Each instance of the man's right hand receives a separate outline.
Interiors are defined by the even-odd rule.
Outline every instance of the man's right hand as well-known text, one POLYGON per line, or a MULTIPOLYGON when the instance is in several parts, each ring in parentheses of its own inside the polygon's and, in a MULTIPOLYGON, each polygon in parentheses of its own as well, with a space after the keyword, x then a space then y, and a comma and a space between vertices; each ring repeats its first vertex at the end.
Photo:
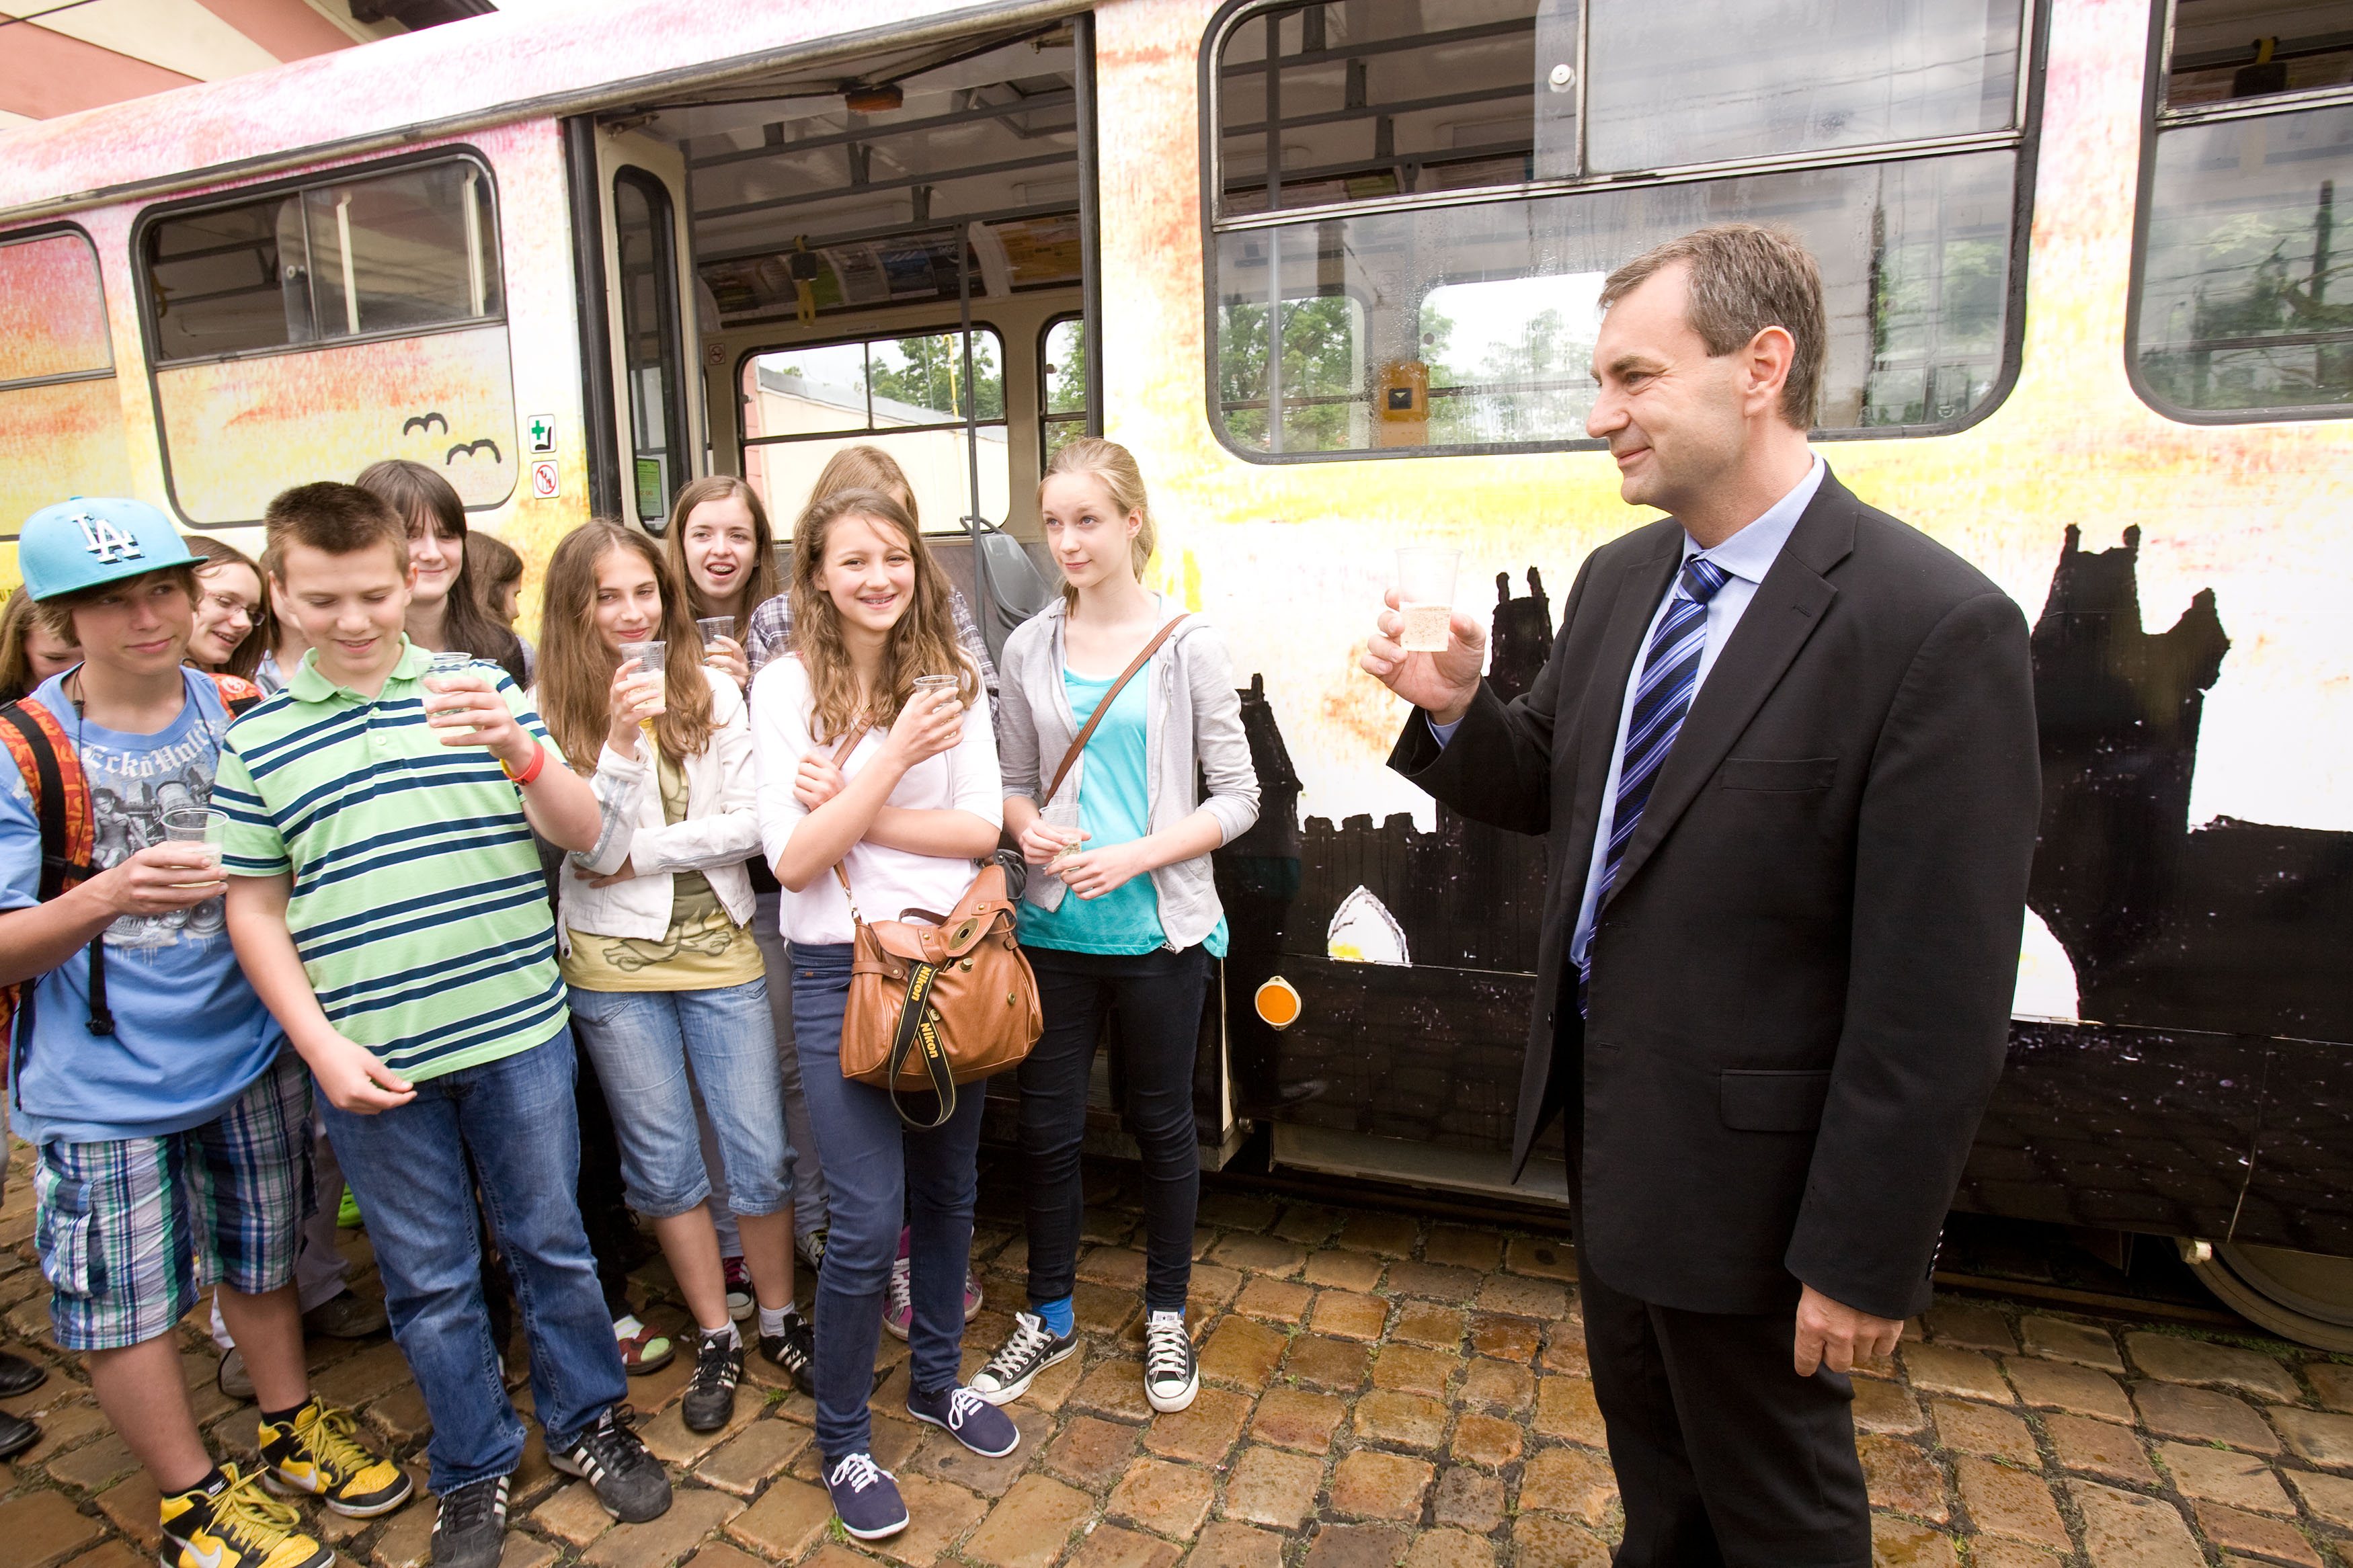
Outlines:
POLYGON ((164 842, 144 847, 90 880, 90 889, 119 916, 153 916, 189 909, 227 891, 217 860, 208 856, 204 845, 182 842, 164 842))
POLYGON ((320 1089, 336 1109, 351 1114, 372 1115, 406 1104, 416 1097, 412 1085, 394 1073, 369 1051, 338 1034, 301 1052, 313 1073, 320 1089))
POLYGON ((1377 617, 1377 627, 1360 661, 1360 668, 1440 724, 1455 723, 1462 718, 1477 691, 1484 661, 1486 634, 1478 622, 1457 608, 1451 616, 1450 645, 1442 654, 1403 652, 1398 642, 1401 628, 1398 593, 1392 589, 1386 596, 1387 609, 1377 617))

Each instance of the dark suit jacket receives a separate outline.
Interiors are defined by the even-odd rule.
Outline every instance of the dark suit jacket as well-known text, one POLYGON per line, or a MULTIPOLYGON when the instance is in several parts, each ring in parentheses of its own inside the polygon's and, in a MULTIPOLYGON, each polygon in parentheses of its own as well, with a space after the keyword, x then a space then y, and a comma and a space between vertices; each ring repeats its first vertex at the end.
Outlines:
POLYGON ((2003 1059, 2040 790, 2027 626, 2018 605, 1967 562, 1825 478, 1696 696, 1598 919, 1587 1023, 1579 1025, 1567 952, 1582 896, 1624 692, 1651 617, 1678 567, 1684 533, 1672 519, 1647 525, 1596 551, 1580 568, 1550 658, 1530 690, 1507 707, 1484 686, 1445 749, 1413 714, 1389 764, 1468 817, 1549 838, 1550 876, 1533 1021, 1515 1134, 1514 1173, 1553 1113, 1567 1111, 1584 1260, 1620 1291, 1685 1310, 1763 1312, 1793 1303, 1799 1280, 1873 1315, 1903 1318, 1923 1308, 1942 1221, 2003 1059))

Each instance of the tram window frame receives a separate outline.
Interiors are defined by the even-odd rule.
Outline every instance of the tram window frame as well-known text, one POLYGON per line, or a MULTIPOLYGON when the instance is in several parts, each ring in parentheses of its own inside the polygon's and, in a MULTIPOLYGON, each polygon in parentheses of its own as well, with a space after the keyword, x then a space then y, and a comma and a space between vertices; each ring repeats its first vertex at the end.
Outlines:
POLYGON ((1079 405, 1074 409, 1058 412, 1050 407, 1050 389, 1055 361, 1051 356, 1050 342, 1056 330, 1066 325, 1076 325, 1083 335, 1085 328, 1085 312, 1079 310, 1053 315, 1039 327, 1037 342, 1039 451, 1039 473, 1043 473, 1060 445, 1051 438, 1056 426, 1076 426, 1072 434, 1063 437, 1062 441, 1086 437, 1088 417, 1086 393, 1087 367, 1092 362, 1082 341, 1077 374, 1080 393, 1079 405))
MULTIPOLYGON (((2280 120, 2314 110, 2353 110, 2353 85, 2287 90, 2170 108, 2167 98, 2172 72, 2175 0, 2158 0, 2152 5, 2145 80, 2140 162, 2137 181, 2132 245, 2125 326, 2120 346, 2125 373, 2137 396, 2161 417, 2184 425, 2215 426, 2253 424, 2353 419, 2353 395, 2342 403, 2200 407, 2179 404, 2158 390, 2142 372, 2141 324, 2148 278, 2153 222, 2157 216, 2157 179, 2163 140, 2168 134, 2235 121, 2280 120)), ((2347 205, 2353 208, 2353 177, 2346 181, 2347 205)), ((2353 354, 2353 341, 2348 341, 2343 352, 2353 354)))
POLYGON ((626 501, 638 524, 658 537, 667 530, 671 501, 691 476, 691 441, 680 300, 681 270, 677 230, 678 214, 675 197, 659 174, 639 165, 625 163, 615 169, 611 194, 615 266, 613 284, 621 319, 619 348, 628 409, 630 479, 626 501), (649 324, 638 321, 624 247, 629 241, 622 205, 625 189, 646 205, 645 234, 652 243, 651 272, 656 321, 649 324), (649 401, 657 406, 663 427, 661 444, 649 447, 643 441, 645 405, 649 401), (632 363, 633 340, 650 326, 657 358, 645 363, 632 363), (659 388, 654 399, 642 398, 637 376, 647 369, 658 372, 659 388), (649 512, 647 500, 658 493, 659 506, 649 512), (645 465, 659 465, 649 477, 645 465))
POLYGON ((132 228, 129 247, 135 280, 143 357, 151 382, 157 372, 179 367, 336 349, 357 344, 401 340, 508 325, 509 293, 503 266, 502 205, 497 174, 489 158, 471 145, 448 144, 371 163, 311 170, 280 180, 259 183, 192 199, 157 204, 141 211, 132 228), (151 238, 157 226, 213 212, 226 212, 274 200, 301 199, 311 192, 414 172, 447 163, 463 163, 476 170, 487 209, 475 237, 483 248, 481 279, 491 308, 480 314, 350 333, 339 333, 203 353, 164 355, 160 350, 158 325, 160 298, 155 277, 146 258, 151 238))
MULTIPOLYGON (((1845 168, 1929 163, 1999 150, 2012 160, 1998 357, 1981 399, 1951 419, 1873 426, 1816 426, 1810 438, 1841 442, 1917 438, 1957 434, 1989 417, 2001 407, 2020 375, 2025 326, 2029 258, 2052 11, 2050 0, 2021 0, 2011 122, 2006 131, 1957 134, 1916 142, 1878 142, 1639 173, 1580 169, 1574 176, 1240 212, 1227 212, 1220 161, 1225 142, 1221 93, 1222 55, 1237 30, 1273 14, 1301 11, 1300 0, 1227 0, 1204 29, 1197 62, 1199 123, 1200 229, 1203 240, 1204 414, 1219 444, 1244 461, 1267 465, 1605 449, 1606 441, 1586 438, 1276 451, 1250 447, 1229 431, 1221 400, 1220 248, 1229 237, 1259 230, 1277 235, 1380 216, 1409 216, 1444 209, 1525 205, 1556 197, 1634 192, 1676 184, 1715 184, 1775 174, 1818 174, 1845 168)), ((1577 7, 1578 43, 1575 93, 1580 126, 1588 106, 1585 37, 1593 0, 1577 7)), ((1311 300, 1318 294, 1284 292, 1286 307, 1311 300)), ((1433 276, 1430 290, 1467 279, 1433 276)), ((1365 395, 1368 412, 1374 391, 1369 376, 1365 395)))
POLYGON ((102 260, 95 242, 88 231, 77 223, 62 222, 0 233, 0 253, 24 245, 68 237, 78 238, 89 255, 91 282, 95 286, 101 341, 106 350, 106 362, 100 366, 33 375, 0 377, 0 393, 69 383, 112 378, 119 374, 111 331, 111 311, 106 294, 102 260))
MULTIPOLYGON (((735 473, 748 478, 753 447, 800 445, 821 441, 860 441, 890 448, 873 438, 965 431, 967 421, 961 417, 923 425, 877 427, 873 423, 871 379, 867 385, 868 411, 864 426, 754 438, 747 435, 745 373, 764 356, 857 346, 871 350, 871 345, 926 337, 958 339, 965 330, 960 321, 818 336, 751 345, 739 352, 732 363, 731 387, 734 402, 735 473)), ((1001 529, 1009 521, 1013 506, 1011 449, 1010 384, 1007 332, 996 321, 976 314, 969 326, 976 338, 984 333, 995 342, 1001 410, 998 416, 971 422, 980 430, 1002 429, 1007 462, 1007 515, 982 521, 1001 529)), ((925 522, 921 530, 926 537, 965 534, 962 500, 951 522, 925 522)), ((769 507, 779 543, 787 542, 797 510, 769 507)))

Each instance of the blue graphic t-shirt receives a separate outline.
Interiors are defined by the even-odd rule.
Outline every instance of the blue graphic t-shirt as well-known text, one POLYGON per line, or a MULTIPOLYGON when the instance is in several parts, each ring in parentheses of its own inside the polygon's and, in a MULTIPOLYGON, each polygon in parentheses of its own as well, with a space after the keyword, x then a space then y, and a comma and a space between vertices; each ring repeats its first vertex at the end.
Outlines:
MULTIPOLYGON (((274 1060, 284 1037, 237 967, 227 932, 222 899, 213 899, 183 912, 118 918, 105 933, 107 994, 116 1029, 111 1037, 89 1033, 89 961, 85 948, 34 984, 34 1038, 15 1064, 10 1089, 12 1131, 31 1142, 88 1142, 160 1135, 201 1125, 219 1115, 274 1060)), ((73 740, 90 791, 95 830, 92 863, 104 870, 163 838, 162 816, 174 808, 208 803, 221 740, 231 721, 213 680, 199 673, 183 672, 188 700, 173 723, 153 735, 126 734, 79 721, 58 676, 33 694, 73 740)), ((38 902, 40 837, 28 788, 9 753, 0 751, 0 910, 26 908, 38 902)))

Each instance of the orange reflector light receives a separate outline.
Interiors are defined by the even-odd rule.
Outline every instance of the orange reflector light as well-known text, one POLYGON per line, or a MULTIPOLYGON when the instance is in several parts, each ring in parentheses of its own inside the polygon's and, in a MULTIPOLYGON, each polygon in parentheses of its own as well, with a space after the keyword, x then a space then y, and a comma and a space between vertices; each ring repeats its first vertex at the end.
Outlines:
POLYGON ((1288 981, 1278 975, 1264 982, 1256 991, 1254 1000, 1255 1009, 1261 1018, 1278 1030, 1287 1028, 1300 1017, 1303 1006, 1299 994, 1288 981))

